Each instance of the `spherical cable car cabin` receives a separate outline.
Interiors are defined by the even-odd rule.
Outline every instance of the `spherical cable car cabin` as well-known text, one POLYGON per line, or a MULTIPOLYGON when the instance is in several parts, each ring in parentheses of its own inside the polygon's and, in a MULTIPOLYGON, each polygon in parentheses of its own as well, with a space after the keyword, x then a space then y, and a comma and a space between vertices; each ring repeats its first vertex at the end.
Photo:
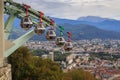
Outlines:
POLYGON ((26 30, 27 30, 32 27, 33 23, 28 14, 28 9, 31 7, 27 5, 23 5, 26 7, 26 16, 21 19, 21 27, 26 30))
POLYGON ((69 41, 65 42, 64 49, 66 51, 71 51, 73 47, 71 40, 72 33, 71 32, 67 32, 68 34, 68 40, 69 41))
POLYGON ((65 41, 64 50, 67 51, 71 51, 73 47, 72 43, 68 41, 66 43, 65 41))
POLYGON ((54 40, 56 38, 56 34, 54 30, 55 29, 49 29, 46 33, 46 39, 49 40, 54 40))
POLYGON ((65 43, 65 39, 62 37, 57 37, 56 42, 55 42, 57 46, 61 46, 60 47, 64 45, 65 43))
POLYGON ((45 28, 42 24, 42 23, 37 22, 39 23, 35 24, 34 32, 39 35, 43 34, 45 32, 45 28))
POLYGON ((40 22, 39 22, 36 24, 35 25, 34 32, 39 35, 43 34, 45 32, 45 28, 42 23, 42 16, 45 15, 41 12, 39 12, 40 14, 40 22))
POLYGON ((55 42, 58 47, 64 46, 65 42, 65 39, 63 37, 63 32, 64 28, 61 26, 59 26, 60 30, 60 37, 57 37, 56 41, 55 42))
POLYGON ((52 25, 50 29, 46 32, 46 39, 50 41, 55 39, 56 37, 56 33, 55 33, 53 25, 54 25, 54 22, 51 18, 51 25, 52 25))

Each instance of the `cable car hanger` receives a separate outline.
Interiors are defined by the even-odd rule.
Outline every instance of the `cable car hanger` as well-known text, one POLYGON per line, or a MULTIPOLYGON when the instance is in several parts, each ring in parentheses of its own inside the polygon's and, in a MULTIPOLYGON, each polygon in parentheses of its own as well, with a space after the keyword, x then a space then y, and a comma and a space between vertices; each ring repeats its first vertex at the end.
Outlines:
POLYGON ((58 47, 60 47, 64 46, 65 42, 65 39, 63 37, 63 33, 64 27, 60 26, 59 25, 60 31, 60 33, 59 38, 58 36, 55 42, 58 47))
POLYGON ((26 4, 22 4, 25 6, 26 10, 26 14, 27 18, 29 15, 28 11, 30 7, 30 6, 26 4))
POLYGON ((54 30, 54 26, 53 28, 55 22, 51 19, 51 23, 49 24, 51 24, 50 28, 46 33, 46 39, 50 41, 55 39, 56 35, 56 34, 54 30))
POLYGON ((68 40, 66 41, 71 42, 72 33, 71 32, 67 32, 68 36, 68 40))
POLYGON ((38 17, 40 17, 39 21, 40 19, 40 23, 42 23, 42 18, 44 15, 44 13, 40 11, 38 11, 40 16, 38 17))
POLYGON ((53 28, 55 22, 53 21, 55 20, 50 19, 51 21, 50 26, 51 24, 50 29, 50 30, 54 30, 54 26, 53 28))
POLYGON ((26 16, 21 19, 21 27, 26 30, 27 30, 32 27, 33 23, 29 16, 28 9, 29 11, 30 6, 29 6, 25 4, 23 4, 26 9, 26 16))
POLYGON ((44 15, 44 13, 40 11, 38 11, 39 13, 39 21, 36 25, 35 23, 35 27, 34 32, 39 35, 43 34, 45 32, 45 28, 42 23, 43 23, 42 18, 44 15))
POLYGON ((63 26, 59 26, 60 30, 60 37, 63 37, 63 33, 64 27, 63 26))
POLYGON ((64 50, 67 51, 71 51, 73 47, 72 43, 71 42, 72 33, 71 32, 67 32, 68 36, 68 39, 64 46, 64 50))

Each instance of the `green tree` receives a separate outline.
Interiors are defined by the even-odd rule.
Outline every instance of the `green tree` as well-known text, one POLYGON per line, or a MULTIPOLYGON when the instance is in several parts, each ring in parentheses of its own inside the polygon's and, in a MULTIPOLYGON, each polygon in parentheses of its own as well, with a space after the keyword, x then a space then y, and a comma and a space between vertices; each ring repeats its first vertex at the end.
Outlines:
POLYGON ((8 57, 8 61, 10 62, 12 66, 12 70, 13 80, 21 80, 26 77, 29 77, 30 75, 30 70, 29 72, 30 67, 29 64, 31 60, 31 54, 29 50, 29 49, 26 48, 26 47, 22 47, 20 48, 13 53, 13 54, 8 57))
POLYGON ((29 49, 25 47, 22 47, 20 48, 13 53, 13 54, 8 57, 8 60, 9 62, 12 66, 12 74, 13 80, 61 80, 62 78, 62 70, 60 68, 59 64, 56 63, 51 61, 52 60, 44 59, 44 60, 39 57, 32 56, 32 54, 29 49))

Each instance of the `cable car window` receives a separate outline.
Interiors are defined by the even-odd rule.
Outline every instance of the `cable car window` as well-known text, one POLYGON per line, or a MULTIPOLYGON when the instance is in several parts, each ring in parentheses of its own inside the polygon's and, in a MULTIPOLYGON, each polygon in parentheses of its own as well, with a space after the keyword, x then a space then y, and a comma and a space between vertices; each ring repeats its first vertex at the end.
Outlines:
POLYGON ((67 45, 70 46, 70 43, 67 45))
POLYGON ((59 38, 56 40, 59 41, 59 38))
POLYGON ((27 22, 28 20, 26 17, 24 21, 27 22))
POLYGON ((50 31, 50 34, 54 34, 53 31, 50 31))
POLYGON ((59 38, 60 41, 62 41, 62 38, 59 38))

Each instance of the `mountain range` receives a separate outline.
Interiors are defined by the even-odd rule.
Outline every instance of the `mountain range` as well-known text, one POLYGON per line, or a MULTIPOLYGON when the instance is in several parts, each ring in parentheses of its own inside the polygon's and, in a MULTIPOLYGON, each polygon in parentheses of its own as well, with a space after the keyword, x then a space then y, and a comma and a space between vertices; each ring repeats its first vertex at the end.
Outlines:
MULTIPOLYGON (((69 31, 72 32, 72 40, 88 39, 92 39, 96 38, 103 39, 120 39, 120 21, 118 20, 111 19, 98 17, 94 16, 89 16, 85 17, 81 17, 76 20, 64 19, 56 18, 52 17, 58 25, 64 26, 65 30, 64 31, 65 36, 64 34, 65 39, 67 39, 67 34, 65 33, 69 31)), ((12 35, 9 37, 14 39, 16 38, 25 33, 26 32, 19 27, 15 28, 17 27, 15 27, 14 28, 12 32, 12 35)), ((46 40, 45 37, 45 33, 41 36, 35 35, 35 36, 30 39, 32 40, 46 40)), ((18 23, 21 21, 17 19, 16 20, 14 23, 15 26, 16 26, 20 26, 19 25, 18 23)), ((57 27, 56 32, 57 36, 59 36, 59 30, 57 27)))
POLYGON ((61 24, 69 23, 70 24, 85 24, 89 25, 94 26, 101 29, 106 30, 118 32, 120 32, 120 20, 111 19, 107 18, 105 18, 94 16, 87 16, 85 17, 81 17, 76 20, 62 19, 56 18, 52 18, 54 19, 56 23, 61 24))

